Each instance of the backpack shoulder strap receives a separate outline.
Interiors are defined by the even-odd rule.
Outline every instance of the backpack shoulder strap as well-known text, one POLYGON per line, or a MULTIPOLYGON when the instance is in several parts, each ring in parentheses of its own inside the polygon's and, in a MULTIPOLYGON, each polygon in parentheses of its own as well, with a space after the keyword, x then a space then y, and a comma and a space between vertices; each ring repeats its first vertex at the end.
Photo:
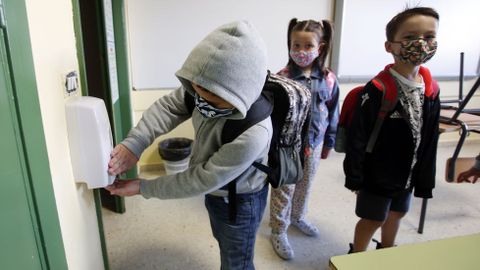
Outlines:
POLYGON ((398 96, 397 89, 394 78, 392 76, 387 70, 382 70, 376 77, 372 79, 372 83, 382 92, 382 101, 378 115, 376 120, 371 134, 367 143, 366 152, 371 153, 372 152, 385 118, 388 113, 394 109, 398 101, 398 96))
MULTIPOLYGON (((241 134, 249 128, 263 120, 267 118, 272 113, 273 107, 273 103, 263 92, 258 99, 253 103, 248 111, 245 118, 237 120, 231 119, 227 120, 223 127, 221 136, 222 144, 225 144, 233 141, 241 134)), ((237 209, 236 202, 236 180, 233 180, 226 185, 226 187, 222 187, 222 189, 227 188, 228 192, 229 208, 229 217, 230 221, 235 222, 236 220, 237 209)))
POLYGON ((379 90, 383 92, 382 96, 383 96, 380 112, 381 113, 380 117, 385 118, 386 114, 394 109, 398 101, 398 96, 397 87, 394 79, 391 74, 387 71, 383 69, 372 81, 379 90))
POLYGON ((231 142, 237 138, 241 134, 249 128, 270 116, 273 110, 273 105, 269 98, 262 93, 258 99, 253 103, 247 113, 245 118, 237 120, 231 119, 227 120, 223 128, 221 136, 222 144, 231 142))
POLYGON ((420 66, 419 71, 419 72, 423 79, 425 84, 425 96, 426 96, 432 99, 435 99, 439 92, 439 87, 437 81, 432 78, 430 71, 426 67, 420 66))
MULTIPOLYGON (((387 114, 391 111, 393 111, 398 101, 398 96, 397 87, 394 79, 387 69, 392 65, 389 65, 374 78, 372 82, 382 93, 382 102, 377 119, 375 122, 374 127, 368 141, 366 149, 367 153, 371 153, 379 134, 382 125, 387 114)), ((430 73, 428 69, 422 66, 420 66, 419 72, 422 76, 425 83, 425 96, 434 99, 438 95, 439 91, 439 87, 437 82, 433 80, 430 73)))
POLYGON ((193 112, 195 105, 194 97, 187 91, 185 91, 184 100, 184 101, 189 113, 191 114, 193 112))

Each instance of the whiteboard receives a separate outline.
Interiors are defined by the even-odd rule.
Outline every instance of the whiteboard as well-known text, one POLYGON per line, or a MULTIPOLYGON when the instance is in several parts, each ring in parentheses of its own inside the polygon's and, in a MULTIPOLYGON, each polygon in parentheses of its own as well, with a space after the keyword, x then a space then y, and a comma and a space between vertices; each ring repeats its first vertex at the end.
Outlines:
POLYGON ((419 5, 433 7, 440 15, 439 28, 437 35, 438 47, 436 54, 430 61, 425 64, 431 71, 433 76, 437 79, 458 79, 460 68, 460 52, 465 52, 464 67, 465 76, 477 76, 479 72, 480 50, 480 0, 418 0, 414 1, 384 0, 336 0, 336 34, 332 56, 332 67, 342 82, 365 81, 377 74, 387 64, 393 62, 392 56, 385 51, 384 44, 386 40, 385 28, 390 19, 405 8, 407 4, 411 7, 419 5))
POLYGON ((269 57, 268 68, 275 72, 284 67, 288 60, 287 37, 287 31, 289 20, 295 17, 300 20, 311 19, 317 20, 326 19, 332 19, 333 9, 333 1, 329 0, 240 0, 207 0, 203 1, 191 0, 127 0, 127 24, 129 39, 129 47, 133 87, 137 90, 171 88, 181 85, 174 74, 181 66, 194 46, 213 30, 223 24, 242 19, 248 20, 256 26, 266 43, 269 57))

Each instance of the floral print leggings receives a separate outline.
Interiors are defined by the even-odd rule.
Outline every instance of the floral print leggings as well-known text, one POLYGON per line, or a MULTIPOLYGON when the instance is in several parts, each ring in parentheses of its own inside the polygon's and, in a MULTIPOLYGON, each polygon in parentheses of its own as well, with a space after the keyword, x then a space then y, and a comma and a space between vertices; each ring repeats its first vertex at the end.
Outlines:
POLYGON ((314 179, 319 162, 323 145, 321 144, 312 149, 311 147, 310 151, 311 155, 305 158, 304 171, 304 179, 293 185, 285 185, 276 189, 272 189, 270 203, 270 226, 272 229, 272 233, 280 234, 286 232, 291 220, 304 220, 307 210, 307 203, 312 183, 314 179))

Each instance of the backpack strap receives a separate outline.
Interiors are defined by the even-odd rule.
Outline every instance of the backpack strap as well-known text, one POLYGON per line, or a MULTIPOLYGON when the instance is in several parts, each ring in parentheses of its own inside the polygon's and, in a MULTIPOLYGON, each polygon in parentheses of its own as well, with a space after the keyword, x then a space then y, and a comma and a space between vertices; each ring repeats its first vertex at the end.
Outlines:
POLYGON ((371 81, 375 86, 378 89, 382 92, 382 101, 380 109, 376 120, 371 134, 367 143, 366 152, 371 153, 375 144, 384 121, 387 114, 394 109, 398 101, 398 95, 395 82, 391 74, 387 70, 383 70, 371 81))
MULTIPOLYGON (((233 141, 241 134, 249 128, 270 116, 273 110, 273 97, 271 97, 266 93, 262 93, 258 99, 252 104, 245 117, 245 118, 236 120, 234 119, 228 119, 223 126, 221 137, 222 145, 233 141)), ((237 210, 236 203, 236 180, 233 180, 220 189, 228 189, 229 211, 229 220, 235 223, 237 210)), ((184 98, 185 104, 189 112, 192 113, 195 107, 194 97, 186 91, 184 98)), ((271 170, 270 168, 258 162, 254 162, 253 165, 268 174, 271 170)))
POLYGON ((439 87, 437 81, 432 78, 430 71, 426 67, 420 66, 419 71, 419 72, 423 79, 425 84, 425 96, 434 99, 436 98, 439 92, 439 87))
POLYGON ((184 100, 184 101, 189 113, 191 114, 193 112, 195 105, 194 97, 187 91, 185 91, 184 100))
POLYGON ((272 113, 273 109, 273 101, 263 93, 262 93, 258 99, 252 104, 245 117, 246 118, 236 120, 234 119, 228 119, 225 124, 223 128, 221 136, 222 144, 225 144, 231 142, 237 138, 241 134, 248 129, 254 125, 267 118, 272 113))
MULTIPOLYGON (((270 116, 273 110, 273 101, 263 93, 262 93, 259 98, 255 101, 247 112, 246 117, 243 119, 236 120, 232 119, 227 120, 223 128, 221 136, 222 144, 225 144, 233 141, 241 134, 249 128, 270 116)), ((220 189, 228 189, 229 213, 229 220, 235 224, 237 211, 236 198, 236 180, 233 180, 220 189)), ((259 168, 259 164, 269 169, 268 167, 255 161, 252 165, 265 172, 263 169, 259 168)))
MULTIPOLYGON (((377 139, 385 118, 389 112, 393 111, 398 101, 398 96, 397 87, 394 79, 388 70, 393 65, 387 65, 384 70, 379 73, 371 82, 375 85, 376 88, 382 91, 382 101, 378 116, 371 134, 367 143, 366 152, 371 153, 377 139)), ((433 99, 436 98, 439 92, 439 88, 438 84, 431 76, 430 71, 426 68, 420 65, 419 72, 423 79, 425 84, 425 96, 433 99)))

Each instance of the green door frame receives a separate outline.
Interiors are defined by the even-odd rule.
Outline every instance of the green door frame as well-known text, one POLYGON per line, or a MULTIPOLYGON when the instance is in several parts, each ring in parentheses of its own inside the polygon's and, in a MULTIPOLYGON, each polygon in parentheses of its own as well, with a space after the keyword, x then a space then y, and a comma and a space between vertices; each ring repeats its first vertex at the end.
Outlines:
MULTIPOLYGON (((128 133, 133 125, 131 109, 131 91, 128 55, 126 22, 125 13, 126 15, 125 6, 125 0, 113 0, 112 3, 114 28, 115 42, 118 80, 119 94, 119 100, 114 105, 119 113, 118 118, 121 119, 121 129, 117 131, 122 140, 127 137, 128 133)), ((136 177, 137 173, 135 169, 128 171, 126 177, 129 178, 136 177)))
MULTIPOLYGON (((115 42, 119 98, 115 103, 111 105, 112 116, 115 123, 112 129, 116 143, 118 143, 126 137, 133 124, 131 109, 129 70, 128 57, 126 21, 125 14, 125 0, 112 0, 112 6, 115 42)), ((86 69, 83 36, 79 0, 72 0, 74 16, 74 20, 75 34, 77 42, 77 56, 80 70, 79 75, 82 86, 82 95, 88 95, 88 82, 86 74, 86 69)), ((108 255, 106 247, 105 236, 103 225, 101 197, 100 188, 94 191, 95 203, 101 241, 105 269, 109 269, 108 255)), ((123 198, 115 197, 117 212, 122 213, 126 212, 123 198)), ((126 178, 131 178, 136 177, 137 171, 133 169, 126 173, 126 178)), ((97 0, 96 5, 100 5, 103 10, 103 0, 97 0)), ((105 44, 102 44, 103 49, 106 55, 107 51, 105 44)), ((112 102, 106 102, 107 106, 112 102)))
POLYGON ((38 236, 47 269, 67 269, 67 265, 63 242, 56 204, 46 146, 38 97, 30 39, 26 9, 25 0, 3 0, 4 12, 6 24, 6 44, 11 77, 20 133, 22 140, 27 174, 29 180, 26 184, 32 206, 31 213, 33 219, 36 223, 38 236))

